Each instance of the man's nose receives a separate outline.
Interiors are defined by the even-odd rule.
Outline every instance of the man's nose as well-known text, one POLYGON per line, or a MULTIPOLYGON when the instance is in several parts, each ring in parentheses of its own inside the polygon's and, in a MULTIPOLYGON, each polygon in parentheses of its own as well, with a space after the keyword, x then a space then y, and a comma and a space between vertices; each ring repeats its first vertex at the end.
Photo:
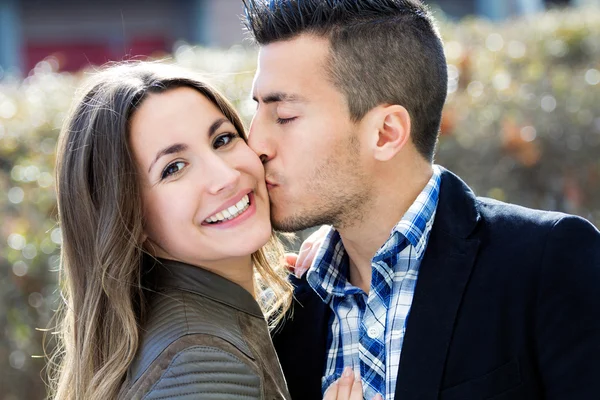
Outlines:
POLYGON ((265 164, 276 156, 276 147, 273 139, 267 127, 263 124, 261 119, 255 117, 252 122, 250 128, 248 135, 248 145, 259 157, 264 165, 265 164))

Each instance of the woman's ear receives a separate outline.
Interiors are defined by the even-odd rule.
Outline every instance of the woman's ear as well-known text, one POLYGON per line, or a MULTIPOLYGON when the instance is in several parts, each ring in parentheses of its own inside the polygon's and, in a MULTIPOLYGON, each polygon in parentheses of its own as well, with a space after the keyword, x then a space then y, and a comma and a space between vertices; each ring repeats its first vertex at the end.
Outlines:
POLYGON ((151 241, 146 233, 147 232, 142 232, 142 233, 139 240, 140 245, 143 250, 147 252, 151 255, 153 255, 153 247, 151 241))
POLYGON ((382 105, 373 110, 372 121, 374 123, 373 127, 372 148, 375 159, 382 161, 388 161, 395 157, 404 147, 410 138, 411 121, 408 111, 403 107, 399 105, 382 105))

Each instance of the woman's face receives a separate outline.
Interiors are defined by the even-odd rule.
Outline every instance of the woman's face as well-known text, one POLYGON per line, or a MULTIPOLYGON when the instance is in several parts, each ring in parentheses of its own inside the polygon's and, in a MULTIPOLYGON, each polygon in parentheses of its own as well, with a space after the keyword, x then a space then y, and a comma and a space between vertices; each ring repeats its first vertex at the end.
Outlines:
POLYGON ((268 196, 264 180, 264 171, 260 160, 240 136, 233 125, 211 101, 192 88, 183 87, 147 97, 131 118, 130 143, 140 172, 144 213, 145 248, 155 256, 218 269, 233 258, 246 257, 264 245, 271 235, 268 196))

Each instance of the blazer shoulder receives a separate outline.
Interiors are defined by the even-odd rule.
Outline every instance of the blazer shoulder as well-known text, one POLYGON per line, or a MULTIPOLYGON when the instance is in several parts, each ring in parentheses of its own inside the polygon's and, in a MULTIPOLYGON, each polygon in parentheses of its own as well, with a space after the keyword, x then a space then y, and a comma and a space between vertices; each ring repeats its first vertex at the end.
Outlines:
POLYGON ((571 215, 560 212, 534 209, 514 204, 507 203, 493 199, 484 197, 477 197, 476 202, 477 207, 484 221, 488 223, 497 223, 507 227, 511 225, 522 227, 527 226, 534 228, 539 228, 549 230, 559 221, 565 218, 572 217, 571 215))
POLYGON ((593 262, 600 250, 598 243, 600 236, 598 229, 587 220, 581 217, 560 212, 537 210, 486 198, 477 197, 477 207, 481 216, 480 237, 487 237, 488 245, 496 244, 493 248, 498 248, 497 244, 502 244, 505 251, 509 248, 524 254, 539 254, 543 259, 544 264, 555 264, 559 254, 572 260, 581 259, 593 262))
POLYGON ((565 215, 554 223, 548 235, 544 252, 546 264, 556 266, 556 271, 564 277, 564 273, 576 274, 579 285, 594 282, 597 288, 600 288, 600 231, 588 221, 580 217, 571 215, 565 215), (589 281, 592 276, 596 279, 589 281))
POLYGON ((600 287, 600 233, 590 222, 575 216, 565 216, 554 224, 545 244, 543 260, 543 272, 539 277, 539 288, 537 292, 537 308, 535 316, 536 339, 540 373, 548 398, 595 398, 600 390, 600 383, 597 378, 600 373, 600 366, 597 361, 600 357, 600 298, 598 294, 600 287))
POLYGON ((263 391, 261 379, 254 362, 228 342, 220 338, 208 335, 201 334, 180 339, 170 345, 152 364, 144 373, 127 391, 122 398, 153 400, 179 397, 211 399, 260 399, 263 391))

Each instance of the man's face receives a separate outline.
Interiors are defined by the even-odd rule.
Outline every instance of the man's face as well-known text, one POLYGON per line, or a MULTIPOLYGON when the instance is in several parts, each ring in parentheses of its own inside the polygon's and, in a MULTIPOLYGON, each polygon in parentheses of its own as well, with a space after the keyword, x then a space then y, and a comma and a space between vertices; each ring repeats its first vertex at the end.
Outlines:
POLYGON ((327 40, 307 35, 302 35, 291 40, 272 43, 261 48, 253 88, 253 96, 258 105, 249 134, 249 145, 263 160, 271 204, 271 219, 276 230, 295 231, 322 224, 331 224, 337 227, 353 224, 365 214, 363 210, 369 198, 370 186, 362 164, 360 124, 352 123, 344 95, 330 81, 325 68, 328 61, 329 44, 327 40))

